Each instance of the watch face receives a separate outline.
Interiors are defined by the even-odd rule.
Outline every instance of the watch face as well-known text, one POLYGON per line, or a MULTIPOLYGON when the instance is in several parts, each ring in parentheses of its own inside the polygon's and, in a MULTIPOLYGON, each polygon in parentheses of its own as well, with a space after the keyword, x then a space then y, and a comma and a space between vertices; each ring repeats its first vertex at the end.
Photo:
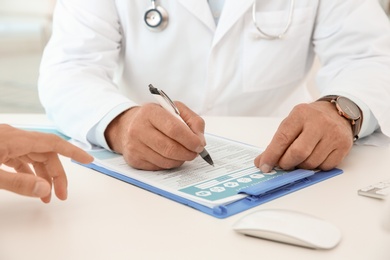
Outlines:
POLYGON ((360 117, 360 111, 356 104, 353 103, 353 102, 346 98, 342 97, 338 97, 337 99, 337 103, 339 107, 344 113, 344 115, 350 119, 355 120, 359 119, 360 117))

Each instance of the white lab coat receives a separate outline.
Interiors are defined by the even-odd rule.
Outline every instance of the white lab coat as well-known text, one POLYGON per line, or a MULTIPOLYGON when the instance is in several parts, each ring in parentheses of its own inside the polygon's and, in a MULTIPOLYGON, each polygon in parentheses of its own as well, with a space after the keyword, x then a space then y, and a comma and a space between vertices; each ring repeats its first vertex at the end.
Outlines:
MULTIPOLYGON (((286 116, 295 104, 314 100, 303 83, 316 54, 322 65, 317 80, 321 95, 339 94, 349 97, 359 105, 371 109, 384 133, 390 135, 390 24, 376 0, 296 0, 291 27, 283 39, 270 41, 260 38, 253 24, 251 11, 253 0, 226 0, 218 25, 214 23, 207 1, 193 0, 162 0, 156 2, 166 9, 169 15, 169 25, 161 32, 151 32, 146 26, 143 19, 145 12, 151 4, 145 0, 59 0, 54 13, 53 35, 45 50, 40 71, 39 87, 40 97, 50 119, 66 134, 85 142, 87 133, 105 117, 103 125, 107 125, 112 116, 132 106, 153 101, 148 89, 150 83, 168 93, 172 99, 181 101, 201 115, 252 116, 286 116)), ((257 2, 257 23, 267 33, 278 34, 286 24, 289 8, 289 0, 263 0, 257 2)))

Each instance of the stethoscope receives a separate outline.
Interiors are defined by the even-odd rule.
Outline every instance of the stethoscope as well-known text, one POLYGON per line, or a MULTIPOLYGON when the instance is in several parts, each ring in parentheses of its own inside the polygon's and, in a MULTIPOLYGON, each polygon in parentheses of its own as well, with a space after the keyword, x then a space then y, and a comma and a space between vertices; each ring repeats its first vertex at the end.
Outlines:
POLYGON ((160 6, 156 6, 156 0, 151 0, 151 7, 145 12, 144 19, 145 23, 149 29, 156 32, 161 31, 165 29, 168 23, 168 14, 166 10, 160 6))
MULTIPOLYGON (((155 31, 161 31, 165 29, 168 23, 168 14, 166 10, 162 7, 156 5, 156 0, 151 0, 151 7, 145 12, 144 19, 145 23, 150 30, 155 31)), ((295 0, 290 0, 290 5, 289 12, 286 24, 283 30, 278 34, 270 34, 263 31, 260 27, 257 22, 256 15, 256 2, 255 0, 252 6, 252 19, 255 27, 260 35, 259 36, 264 39, 269 40, 282 39, 286 34, 291 26, 292 21, 293 17, 293 12, 295 4, 295 0)))

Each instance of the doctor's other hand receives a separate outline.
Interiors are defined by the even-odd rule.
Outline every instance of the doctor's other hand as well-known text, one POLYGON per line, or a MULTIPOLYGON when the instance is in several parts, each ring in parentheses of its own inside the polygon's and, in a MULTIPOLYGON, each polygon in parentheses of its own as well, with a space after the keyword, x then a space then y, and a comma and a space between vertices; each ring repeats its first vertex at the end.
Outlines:
POLYGON ((295 168, 329 170, 337 166, 349 152, 353 144, 353 136, 351 124, 343 117, 339 115, 334 105, 326 101, 318 101, 308 104, 303 104, 297 105, 281 123, 272 140, 263 153, 256 158, 254 164, 264 172, 270 172, 275 165, 286 170, 290 170, 295 168))
POLYGON ((192 161, 203 149, 206 144, 204 136, 205 123, 203 119, 191 110, 181 102, 174 102, 180 111, 180 115, 187 125, 159 105, 152 103, 141 106, 134 107, 124 112, 112 121, 108 126, 105 132, 105 137, 110 148, 115 151, 123 155, 127 163, 134 168, 146 170, 158 170, 175 168, 181 165, 186 161, 192 161))
POLYGON ((3 164, 14 169, 16 172, 9 172, 3 167, 0 171, 0 189, 7 190, 22 195, 41 198, 42 201, 46 203, 50 202, 51 196, 52 185, 54 186, 55 194, 59 199, 64 200, 67 198, 67 180, 65 172, 59 159, 58 154, 68 157, 82 163, 90 163, 94 158, 79 148, 52 134, 25 131, 5 124, 0 124, 0 165, 3 164))

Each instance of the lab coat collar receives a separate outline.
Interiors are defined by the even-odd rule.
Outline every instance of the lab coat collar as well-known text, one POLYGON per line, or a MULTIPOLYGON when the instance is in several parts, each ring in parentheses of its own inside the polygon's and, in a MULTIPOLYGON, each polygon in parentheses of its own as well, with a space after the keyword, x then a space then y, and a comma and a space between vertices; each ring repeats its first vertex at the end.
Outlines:
POLYGON ((208 4, 207 1, 191 0, 178 0, 178 2, 182 4, 186 9, 201 21, 213 32, 215 31, 216 27, 215 23, 208 4))
POLYGON ((213 41, 213 46, 215 46, 229 30, 234 24, 248 9, 253 4, 254 0, 241 0, 225 1, 224 5, 219 22, 218 27, 216 27, 215 22, 211 13, 210 8, 207 1, 192 0, 178 0, 186 9, 206 25, 211 31, 215 33, 213 41))
POLYGON ((215 46, 244 13, 253 5, 254 0, 235 0, 231 1, 225 1, 225 5, 223 8, 220 19, 219 20, 218 26, 215 33, 213 41, 213 46, 215 46))

